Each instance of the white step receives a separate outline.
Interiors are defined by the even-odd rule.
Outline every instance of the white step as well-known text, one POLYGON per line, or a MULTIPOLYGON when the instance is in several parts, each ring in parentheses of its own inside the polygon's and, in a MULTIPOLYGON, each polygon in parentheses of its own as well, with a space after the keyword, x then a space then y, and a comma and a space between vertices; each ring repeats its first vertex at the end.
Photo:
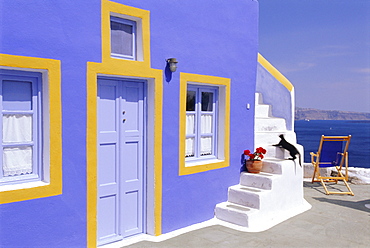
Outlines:
POLYGON ((294 204, 288 207, 280 209, 277 212, 276 209, 267 212, 255 209, 252 209, 235 204, 227 202, 223 202, 216 205, 215 210, 215 215, 218 219, 240 226, 246 228, 243 230, 250 232, 259 232, 264 231, 288 219, 306 211, 310 209, 311 205, 302 198, 302 202, 298 204, 294 204))
POLYGON ((287 159, 290 157, 291 157, 288 151, 279 147, 274 146, 269 144, 257 144, 259 145, 255 147, 262 147, 266 150, 266 154, 264 154, 265 159, 270 159, 270 158, 274 159, 278 159, 282 160, 287 159))
POLYGON ((288 158, 291 157, 288 151, 279 147, 273 146, 269 145, 271 146, 266 146, 267 153, 266 154, 266 158, 274 158, 283 160, 288 158))
MULTIPOLYGON (((282 148, 269 145, 262 145, 266 150, 265 159, 275 159, 286 160, 291 158, 290 152, 287 150, 282 148)), ((301 155, 301 161, 303 164, 304 156, 304 149, 302 145, 298 144, 293 144, 298 150, 301 155)), ((298 163, 299 159, 299 155, 296 155, 296 160, 298 163)))
POLYGON ((228 194, 228 202, 229 202, 247 207, 256 209, 260 209, 261 201, 261 199, 266 191, 261 189, 252 188, 240 185, 236 185, 229 187, 228 194))
POLYGON ((263 104, 259 104, 255 106, 255 117, 264 117, 266 118, 271 116, 271 106, 269 105, 263 104))
POLYGON ((263 231, 293 216, 309 209, 310 205, 303 199, 303 185, 302 181, 303 175, 303 171, 301 167, 289 160, 268 159, 263 159, 263 171, 270 171, 273 173, 265 173, 263 172, 259 174, 241 173, 240 184, 229 187, 228 201, 216 205, 215 211, 215 215, 218 219, 244 227, 251 231, 263 231), (280 173, 278 176, 274 173, 280 173), (255 185, 252 188, 251 184, 255 185))
POLYGON ((245 227, 249 227, 250 222, 250 218, 249 215, 253 214, 256 210, 245 207, 235 204, 228 202, 223 202, 218 204, 217 204, 215 208, 215 215, 218 219, 232 223, 238 225, 245 227))
POLYGON ((263 159, 263 163, 262 172, 274 174, 282 174, 282 164, 283 164, 285 160, 281 160, 272 158, 266 158, 268 159, 263 159))
POLYGON ((255 132, 261 132, 282 131, 282 132, 286 131, 286 123, 285 119, 281 118, 273 118, 275 117, 264 118, 258 117, 260 118, 255 118, 255 132))
POLYGON ((258 189, 271 190, 273 186, 273 181, 276 176, 277 178, 277 175, 275 175, 267 173, 262 172, 257 174, 242 172, 240 175, 240 183, 238 183, 242 186, 251 187, 253 187, 258 189))
POLYGON ((261 93, 255 93, 255 105, 262 104, 263 104, 263 98, 261 93))
POLYGON ((255 132, 255 142, 256 146, 254 147, 258 147, 262 146, 258 144, 268 144, 270 145, 279 143, 281 139, 280 139, 279 135, 283 134, 285 138, 288 142, 293 144, 296 143, 296 133, 292 131, 288 131, 284 130, 286 131, 280 131, 260 132, 255 132))

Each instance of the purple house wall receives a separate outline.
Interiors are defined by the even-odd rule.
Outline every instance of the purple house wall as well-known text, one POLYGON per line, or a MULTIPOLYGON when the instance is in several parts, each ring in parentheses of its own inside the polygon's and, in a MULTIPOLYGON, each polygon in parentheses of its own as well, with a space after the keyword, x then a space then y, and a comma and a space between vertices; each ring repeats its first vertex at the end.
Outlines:
MULTIPOLYGON (((219 1, 210 0, 198 1, 173 1, 169 0, 151 1, 117 0, 116 3, 148 11, 150 18, 150 68, 162 72, 161 84, 162 88, 161 133, 162 144, 161 151, 161 187, 156 189, 161 193, 161 217, 156 217, 160 222, 156 234, 165 233, 213 218, 215 204, 226 200, 228 187, 239 182, 240 156, 244 149, 253 149, 254 139, 254 98, 256 82, 258 43, 258 2, 253 0, 219 1), (230 94, 227 104, 229 108, 228 161, 227 166, 181 175, 179 165, 182 158, 179 154, 179 123, 179 103, 181 73, 218 77, 230 80, 229 90, 230 94), (176 58, 178 62, 178 70, 172 73, 168 71, 166 62, 167 58, 176 58)), ((102 38, 102 3, 107 1, 92 0, 64 1, 1 1, 0 38, 0 54, 16 58, 27 57, 49 59, 60 62, 61 125, 62 131, 60 138, 63 149, 53 151, 62 155, 61 192, 42 197, 29 197, 24 200, 4 200, 6 196, 0 194, 4 201, 0 206, 0 247, 87 247, 94 243, 96 236, 89 236, 89 222, 93 222, 87 213, 89 209, 88 196, 89 181, 87 151, 88 121, 87 80, 88 62, 103 63, 102 38)), ((0 69, 19 68, 0 57, 0 69)))

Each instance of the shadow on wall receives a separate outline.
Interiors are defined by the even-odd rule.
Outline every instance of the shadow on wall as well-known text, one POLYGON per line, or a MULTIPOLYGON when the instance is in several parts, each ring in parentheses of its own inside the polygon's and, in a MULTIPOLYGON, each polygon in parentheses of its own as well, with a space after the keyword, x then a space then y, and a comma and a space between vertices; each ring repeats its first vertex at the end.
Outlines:
POLYGON ((171 73, 169 65, 167 62, 166 65, 164 72, 165 70, 165 74, 166 82, 169 83, 172 79, 172 71, 171 73))

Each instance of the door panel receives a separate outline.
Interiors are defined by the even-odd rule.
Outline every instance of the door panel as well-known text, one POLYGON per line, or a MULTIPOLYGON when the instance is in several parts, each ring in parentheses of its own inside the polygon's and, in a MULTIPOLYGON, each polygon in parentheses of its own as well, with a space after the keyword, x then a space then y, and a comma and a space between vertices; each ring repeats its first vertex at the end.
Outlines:
POLYGON ((144 82, 132 82, 126 80, 99 78, 98 83, 98 202, 98 244, 100 245, 122 239, 126 237, 145 232, 143 223, 144 217, 144 175, 145 171, 144 146, 144 123, 145 119, 144 102, 144 82))
POLYGON ((100 197, 99 202, 99 206, 98 231, 99 236, 100 240, 111 240, 113 241, 116 237, 116 235, 118 227, 116 224, 116 217, 118 209, 117 208, 117 199, 116 195, 109 195, 111 196, 104 197, 100 197), (100 211, 103 210, 105 211, 100 211))
POLYGON ((99 85, 98 92, 98 173, 98 213, 97 217, 98 227, 98 244, 102 244, 121 239, 120 238, 119 222, 117 218, 119 214, 119 155, 119 130, 117 114, 119 106, 119 95, 117 82, 102 79, 98 81, 99 85))
POLYGON ((104 144, 100 146, 100 155, 102 155, 98 157, 102 159, 98 162, 102 164, 105 163, 104 168, 102 168, 99 172, 99 185, 108 185, 114 182, 115 184, 116 180, 116 169, 115 164, 116 166, 116 160, 115 156, 116 152, 116 145, 108 144, 104 144))
POLYGON ((124 86, 123 91, 123 99, 124 119, 127 119, 124 123, 125 129, 122 133, 122 138, 125 149, 123 150, 124 162, 122 163, 123 169, 126 173, 123 174, 123 179, 124 183, 122 184, 123 198, 123 209, 125 209, 122 216, 122 221, 124 224, 124 231, 127 236, 142 232, 143 228, 143 187, 142 189, 144 163, 143 148, 143 130, 144 103, 143 99, 144 95, 144 86, 145 85, 131 82, 127 82, 124 86))
POLYGON ((117 124, 116 116, 118 104, 117 100, 118 94, 118 85, 108 80, 99 80, 99 91, 98 116, 98 120, 99 132, 110 131, 117 131, 116 123, 117 124))

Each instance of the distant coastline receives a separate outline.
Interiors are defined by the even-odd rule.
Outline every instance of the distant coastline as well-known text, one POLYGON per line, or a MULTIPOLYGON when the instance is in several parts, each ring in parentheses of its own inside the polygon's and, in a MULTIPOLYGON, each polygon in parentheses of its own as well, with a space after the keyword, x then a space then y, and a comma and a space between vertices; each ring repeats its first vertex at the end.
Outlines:
POLYGON ((323 110, 308 108, 300 108, 298 106, 295 110, 295 120, 370 120, 370 113, 354 112, 343 111, 331 110, 323 110))

